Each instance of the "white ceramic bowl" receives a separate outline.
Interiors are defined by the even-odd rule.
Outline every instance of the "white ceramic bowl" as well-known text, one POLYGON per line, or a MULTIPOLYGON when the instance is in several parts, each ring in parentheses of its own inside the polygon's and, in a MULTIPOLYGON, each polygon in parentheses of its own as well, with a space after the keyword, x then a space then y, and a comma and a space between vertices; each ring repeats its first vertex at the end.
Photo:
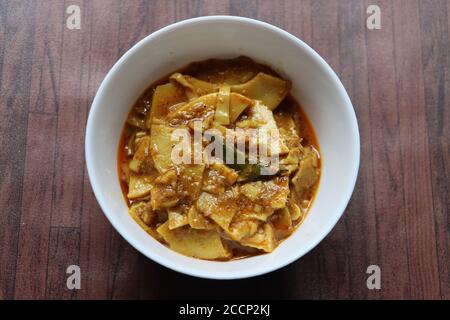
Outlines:
POLYGON ((235 279, 260 275, 280 268, 298 259, 312 249, 330 232, 345 210, 355 185, 359 166, 360 143, 357 121, 351 102, 342 84, 331 68, 318 54, 302 41, 290 34, 269 24, 246 18, 226 16, 209 16, 182 21, 166 27, 146 37, 127 51, 108 73, 97 92, 90 111, 87 124, 85 147, 87 167, 92 188, 103 211, 113 226, 132 246, 151 259, 171 269, 194 276, 217 279, 235 279), (120 188, 117 170, 117 153, 120 134, 130 108, 142 92, 154 81, 191 62, 212 58, 234 57, 240 55, 245 55, 270 66, 293 83, 292 94, 302 105, 316 131, 322 154, 322 174, 317 196, 304 223, 272 253, 235 261, 223 262, 206 261, 187 257, 174 252, 158 242, 139 227, 128 214, 127 207, 120 188))

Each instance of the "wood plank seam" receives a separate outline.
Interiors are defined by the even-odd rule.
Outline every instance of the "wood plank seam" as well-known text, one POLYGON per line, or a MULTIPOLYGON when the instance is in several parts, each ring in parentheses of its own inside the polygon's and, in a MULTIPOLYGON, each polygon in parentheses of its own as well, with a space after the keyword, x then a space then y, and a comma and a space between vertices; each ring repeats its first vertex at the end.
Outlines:
MULTIPOLYGON (((396 36, 394 20, 395 15, 392 0, 391 0, 390 5, 391 14, 392 20, 391 19, 393 42, 393 56, 394 74, 396 78, 396 92, 395 99, 396 97, 395 105, 397 117, 397 125, 399 126, 400 117, 399 108, 398 78, 397 77, 398 73, 396 59, 397 55, 396 42, 396 36)), ((407 270, 409 282, 409 299, 411 296, 411 273, 409 269, 410 264, 409 259, 409 255, 410 257, 408 242, 409 244, 409 239, 407 225, 406 210, 402 210, 403 217, 403 221, 405 228, 403 228, 405 240, 406 256, 407 270)), ((404 169, 402 149, 401 146, 399 150, 400 154, 400 160, 399 158, 400 167, 400 171, 401 181, 404 181, 404 169)), ((404 209, 406 204, 405 193, 405 188, 402 188, 402 195, 403 207, 404 209)), ((400 144, 401 142, 400 131, 398 131, 398 136, 400 144)))

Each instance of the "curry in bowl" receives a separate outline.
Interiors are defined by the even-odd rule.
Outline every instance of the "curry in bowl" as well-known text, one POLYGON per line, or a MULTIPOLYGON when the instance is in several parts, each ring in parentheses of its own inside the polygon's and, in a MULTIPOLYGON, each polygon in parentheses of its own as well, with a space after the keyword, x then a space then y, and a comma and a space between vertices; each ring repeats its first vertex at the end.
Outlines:
POLYGON ((125 124, 119 146, 118 167, 121 186, 129 207, 129 213, 146 232, 173 250, 185 255, 202 259, 223 261, 271 252, 302 223, 312 203, 319 183, 321 168, 319 146, 310 122, 300 106, 289 93, 292 84, 268 67, 245 57, 226 60, 210 60, 193 63, 151 85, 134 104, 125 124), (275 132, 270 141, 255 137, 254 132, 275 132), (265 157, 251 153, 256 150, 264 150, 265 157), (227 138, 219 139, 220 134, 227 138))

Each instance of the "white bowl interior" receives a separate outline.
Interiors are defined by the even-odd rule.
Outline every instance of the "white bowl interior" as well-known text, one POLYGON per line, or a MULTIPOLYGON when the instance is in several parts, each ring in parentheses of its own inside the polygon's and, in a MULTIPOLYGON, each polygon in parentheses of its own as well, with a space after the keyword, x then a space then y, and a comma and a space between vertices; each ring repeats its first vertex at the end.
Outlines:
POLYGON ((258 21, 235 17, 205 17, 183 21, 165 28, 145 38, 126 53, 109 72, 97 93, 89 115, 86 137, 86 158, 89 176, 95 194, 106 216, 122 236, 139 251, 151 259, 177 271, 196 276, 220 279, 242 278, 261 274, 277 269, 299 258, 319 243, 330 231, 343 213, 353 190, 359 165, 359 137, 356 119, 352 105, 342 85, 330 67, 308 46, 293 36, 275 27, 258 21), (293 95, 300 102, 311 121, 318 137, 322 155, 322 175, 317 196, 307 218, 295 233, 282 243, 273 253, 230 262, 211 262, 186 257, 170 250, 145 233, 130 217, 119 184, 117 169, 117 152, 119 137, 127 115, 134 101, 152 82, 191 62, 212 58, 234 57, 240 55, 245 55, 269 65, 293 82, 293 95))

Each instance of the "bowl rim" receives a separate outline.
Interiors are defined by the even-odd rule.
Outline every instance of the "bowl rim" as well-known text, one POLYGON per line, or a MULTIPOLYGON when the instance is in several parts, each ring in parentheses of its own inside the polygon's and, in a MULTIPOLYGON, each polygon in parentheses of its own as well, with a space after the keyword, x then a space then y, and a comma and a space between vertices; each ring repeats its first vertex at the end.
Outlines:
POLYGON ((351 101, 341 81, 328 63, 313 49, 299 38, 280 28, 266 22, 245 17, 221 15, 212 15, 197 17, 179 21, 166 26, 148 35, 139 41, 123 54, 108 72, 98 88, 90 109, 86 126, 85 143, 85 157, 87 172, 92 189, 103 213, 114 228, 127 242, 143 255, 157 263, 180 273, 200 278, 226 280, 248 278, 266 274, 286 266, 302 257, 314 248, 330 233, 344 213, 353 193, 358 175, 360 163, 360 134, 356 114, 351 101), (120 67, 128 58, 152 41, 178 28, 192 24, 212 23, 210 22, 249 24, 256 26, 284 38, 297 46, 319 65, 336 88, 345 104, 345 109, 350 120, 353 141, 352 142, 355 147, 353 157, 355 161, 349 176, 348 188, 343 193, 342 199, 335 210, 338 214, 326 230, 322 231, 320 235, 307 247, 282 259, 275 260, 269 267, 254 268, 247 270, 233 270, 233 272, 221 272, 207 271, 172 262, 170 258, 155 255, 150 251, 143 250, 143 245, 128 237, 128 231, 108 211, 105 203, 100 194, 100 182, 93 167, 94 148, 93 143, 94 129, 94 119, 101 107, 99 101, 103 100, 105 89, 120 67))

